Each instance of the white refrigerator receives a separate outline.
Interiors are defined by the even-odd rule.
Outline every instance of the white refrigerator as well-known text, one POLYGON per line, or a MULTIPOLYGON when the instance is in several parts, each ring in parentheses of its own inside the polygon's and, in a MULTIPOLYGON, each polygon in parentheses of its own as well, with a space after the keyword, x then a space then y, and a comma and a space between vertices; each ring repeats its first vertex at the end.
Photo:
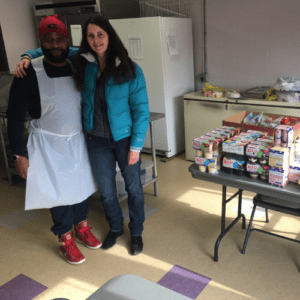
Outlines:
MULTIPOLYGON (((155 145, 157 153, 169 158, 179 153, 185 149, 185 137, 183 103, 183 96, 188 93, 194 92, 194 75, 193 52, 192 20, 188 18, 156 17, 147 17, 143 18, 121 19, 109 20, 118 34, 128 51, 130 56, 142 69, 145 76, 149 101, 150 112, 164 113, 165 117, 154 122, 155 145)), ((148 129, 144 146, 147 149, 151 149, 150 142, 150 134, 148 129)))

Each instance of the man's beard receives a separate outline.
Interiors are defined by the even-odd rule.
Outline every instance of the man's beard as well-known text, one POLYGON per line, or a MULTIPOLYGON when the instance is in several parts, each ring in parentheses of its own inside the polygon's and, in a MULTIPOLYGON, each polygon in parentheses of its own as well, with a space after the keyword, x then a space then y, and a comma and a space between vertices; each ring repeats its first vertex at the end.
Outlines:
POLYGON ((42 46, 41 47, 45 57, 51 62, 54 63, 60 63, 64 62, 67 58, 69 53, 69 47, 68 47, 65 49, 58 48, 46 49, 42 46), (59 50, 61 51, 61 55, 57 56, 58 55, 54 55, 50 52, 54 50, 59 50))

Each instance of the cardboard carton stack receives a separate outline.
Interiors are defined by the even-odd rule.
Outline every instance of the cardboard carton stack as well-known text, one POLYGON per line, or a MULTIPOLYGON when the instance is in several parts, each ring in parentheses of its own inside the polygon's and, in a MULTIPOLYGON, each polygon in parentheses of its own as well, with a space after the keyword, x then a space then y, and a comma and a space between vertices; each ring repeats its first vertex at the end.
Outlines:
POLYGON ((192 142, 192 146, 196 151, 195 163, 199 165, 199 170, 202 172, 208 172, 212 174, 217 173, 221 166, 222 145, 224 141, 236 135, 240 130, 233 127, 224 126, 214 130, 200 137, 193 140, 192 142))
MULTIPOLYGON (((248 124, 243 123, 244 118, 249 115, 248 111, 242 112, 227 119, 223 120, 223 126, 231 126, 240 127, 242 131, 256 130, 265 133, 264 137, 259 138, 254 142, 247 146, 246 151, 248 158, 247 167, 247 171, 253 173, 251 177, 256 179, 258 177, 255 174, 260 171, 262 176, 261 179, 266 180, 265 174, 269 173, 268 180, 270 184, 282 187, 286 186, 289 181, 297 183, 300 178, 300 118, 294 117, 285 117, 282 119, 289 119, 289 124, 278 125, 273 127, 265 127, 260 125, 248 124), (259 159, 259 163, 262 163, 261 159, 266 163, 262 156, 268 152, 268 163, 261 166, 262 168, 255 167, 254 160, 259 159), (272 140, 273 146, 271 147, 272 143, 265 143, 267 139, 272 140), (295 141, 298 140, 297 144, 299 149, 296 151, 295 141), (263 149, 261 145, 257 145, 264 142, 263 149), (248 157, 254 157, 251 165, 251 158, 248 157)), ((280 115, 270 114, 264 114, 273 119, 280 118, 280 115)))

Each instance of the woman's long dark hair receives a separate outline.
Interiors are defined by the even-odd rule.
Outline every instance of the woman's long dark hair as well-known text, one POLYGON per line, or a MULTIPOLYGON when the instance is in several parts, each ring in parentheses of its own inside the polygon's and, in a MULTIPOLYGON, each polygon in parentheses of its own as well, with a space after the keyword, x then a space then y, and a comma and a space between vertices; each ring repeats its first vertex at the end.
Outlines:
POLYGON ((93 24, 98 26, 104 30, 108 34, 109 38, 109 43, 108 47, 106 51, 106 60, 104 72, 105 76, 105 80, 113 76, 119 85, 124 79, 128 81, 136 77, 136 71, 134 65, 132 61, 128 56, 128 52, 116 32, 107 19, 100 16, 91 16, 85 23, 83 27, 83 31, 81 44, 77 55, 74 62, 74 77, 76 84, 78 90, 83 90, 84 84, 84 78, 86 62, 85 58, 81 57, 81 54, 91 52, 94 56, 98 60, 96 53, 91 49, 87 40, 87 29, 89 24, 93 24), (121 62, 117 68, 115 60, 118 57, 121 62))

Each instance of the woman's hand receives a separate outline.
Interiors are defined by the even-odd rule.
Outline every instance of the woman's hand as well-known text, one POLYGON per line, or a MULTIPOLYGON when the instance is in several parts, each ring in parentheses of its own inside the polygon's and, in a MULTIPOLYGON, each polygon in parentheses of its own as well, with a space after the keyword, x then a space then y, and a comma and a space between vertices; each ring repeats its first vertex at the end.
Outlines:
POLYGON ((128 165, 133 165, 139 161, 140 152, 130 151, 129 150, 128 157, 128 165))
POLYGON ((23 59, 17 64, 16 69, 14 73, 14 77, 15 76, 19 78, 21 77, 22 78, 27 75, 26 74, 25 69, 27 69, 30 63, 30 60, 26 58, 23 59))
POLYGON ((18 160, 15 163, 15 165, 17 172, 21 178, 25 179, 27 178, 27 174, 29 165, 29 161, 28 160, 26 157, 20 156, 18 160))

